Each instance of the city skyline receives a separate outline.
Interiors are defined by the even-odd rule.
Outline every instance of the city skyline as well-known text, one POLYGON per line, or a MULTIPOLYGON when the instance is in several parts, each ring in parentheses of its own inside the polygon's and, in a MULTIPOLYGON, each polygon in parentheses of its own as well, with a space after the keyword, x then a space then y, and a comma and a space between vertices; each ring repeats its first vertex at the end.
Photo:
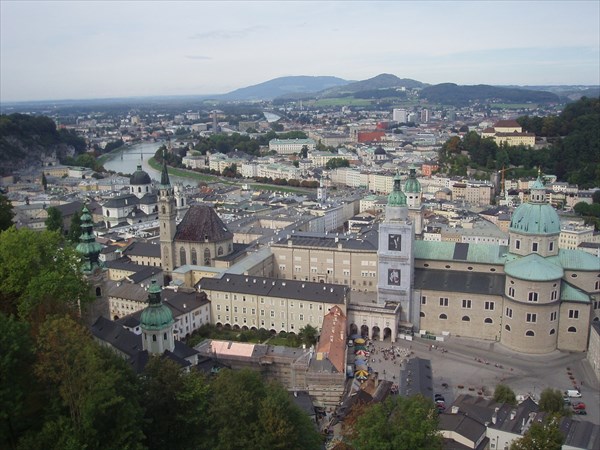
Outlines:
POLYGON ((432 84, 439 83, 513 85, 600 85, 600 3, 593 1, 564 2, 233 2, 18 2, 4 0, 0 4, 0 102, 175 95, 202 95, 221 94, 285 75, 334 76, 350 80, 360 80, 387 73, 432 84))

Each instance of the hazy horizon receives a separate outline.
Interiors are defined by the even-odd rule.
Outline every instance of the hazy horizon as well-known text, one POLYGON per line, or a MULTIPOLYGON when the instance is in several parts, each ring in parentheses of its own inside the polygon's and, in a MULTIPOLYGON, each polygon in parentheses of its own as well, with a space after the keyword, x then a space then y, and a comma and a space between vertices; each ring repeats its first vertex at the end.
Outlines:
POLYGON ((600 85, 600 1, 471 2, 146 2, 68 2, 3 0, 0 4, 0 102, 5 103, 32 101, 93 100, 150 97, 219 95, 284 76, 333 76, 349 80, 363 80, 385 72, 431 84, 441 83, 507 85, 600 85))

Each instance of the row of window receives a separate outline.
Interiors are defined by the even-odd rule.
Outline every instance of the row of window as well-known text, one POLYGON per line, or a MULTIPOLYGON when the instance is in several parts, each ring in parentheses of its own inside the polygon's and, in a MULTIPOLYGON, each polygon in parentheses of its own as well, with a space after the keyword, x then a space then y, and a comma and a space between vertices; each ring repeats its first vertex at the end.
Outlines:
MULTIPOLYGON (((539 298, 539 294, 538 292, 530 291, 532 292, 528 292, 528 296, 527 298, 529 302, 538 302, 539 298)), ((508 290, 508 296, 511 298, 515 298, 515 291, 514 287, 509 287, 508 290)), ((558 290, 553 290, 551 293, 551 300, 553 301, 558 299, 558 290)))
MULTIPOLYGON (((570 326, 567 330, 567 332, 572 333, 576 333, 577 331, 576 327, 570 326)), ((532 330, 527 330, 525 334, 527 336, 535 336, 535 332, 532 330)), ((511 332, 511 328, 509 324, 505 324, 505 330, 509 332, 511 332)), ((552 335, 556 333, 556 331, 554 328, 550 330, 549 335, 552 335)))
MULTIPOLYGON (((462 309, 472 309, 472 305, 473 303, 471 299, 462 299, 462 309)), ((484 301, 484 309, 491 311, 495 309, 495 301, 484 301)), ((439 306, 445 307, 449 307, 449 299, 446 297, 439 297, 439 306)), ((422 295, 421 300, 421 304, 426 306, 427 302, 427 297, 422 295)))
MULTIPOLYGON (((493 319, 491 318, 485 318, 484 321, 485 324, 493 324, 493 319)), ((438 318, 442 320, 447 320, 447 318, 448 318, 446 314, 442 313, 443 314, 440 314, 438 318)), ((465 322, 470 322, 471 320, 469 316, 463 316, 461 320, 465 322)), ((420 313, 420 317, 422 318, 426 317, 425 313, 421 311, 420 313)))
MULTIPOLYGON (((539 247, 539 243, 537 242, 533 242, 531 246, 531 251, 534 252, 538 252, 539 247)), ((516 241, 515 239, 515 246, 516 250, 521 249, 521 241, 517 239, 516 241)), ((554 250, 554 243, 552 240, 548 245, 548 251, 551 252, 554 250)))
MULTIPOLYGON (((526 321, 530 323, 537 323, 537 313, 526 313, 526 321)), ((579 319, 579 310, 574 310, 570 309, 568 312, 568 319, 579 319)), ((506 307, 506 317, 511 318, 513 317, 513 312, 512 308, 506 307)), ((555 321, 557 318, 557 312, 553 311, 550 315, 550 321, 555 321)))
MULTIPOLYGON (((280 299, 280 306, 285 308, 286 304, 289 308, 294 308, 296 302, 283 299, 280 299)), ((308 301, 308 309, 312 310, 314 306, 314 303, 308 301)), ((303 302, 298 302, 299 309, 304 309, 305 303, 303 302)), ((323 305, 319 303, 317 310, 322 311, 323 309, 323 305)), ((270 299, 270 305, 275 307, 275 303, 274 299, 270 299)), ((229 300, 229 294, 225 292, 224 296, 225 300, 229 300)), ((221 304, 216 304, 217 311, 221 311, 221 304)), ((265 304, 265 300, 262 296, 260 299, 260 304, 265 304)), ((234 301, 238 300, 237 294, 234 294, 232 297, 234 301)), ((244 314, 247 312, 247 308, 242 306, 242 310, 244 314)), ((230 306, 225 304, 225 310, 228 311, 230 310, 230 306)), ((234 312, 238 312, 238 306, 233 306, 234 312)), ((243 303, 246 301, 246 296, 242 296, 243 303)), ((255 308, 251 308, 252 314, 255 314, 255 308)), ((217 298, 221 297, 220 293, 217 293, 217 298)))

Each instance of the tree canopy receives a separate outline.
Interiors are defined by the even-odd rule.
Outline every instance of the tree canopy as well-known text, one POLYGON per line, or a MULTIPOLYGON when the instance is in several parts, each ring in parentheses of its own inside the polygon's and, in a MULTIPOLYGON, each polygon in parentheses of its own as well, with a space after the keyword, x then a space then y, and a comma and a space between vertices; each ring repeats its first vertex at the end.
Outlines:
POLYGON ((542 423, 535 420, 522 437, 514 441, 509 449, 513 450, 560 450, 564 441, 564 436, 561 434, 559 426, 559 418, 554 416, 542 423))
POLYGON ((8 198, 0 193, 0 232, 7 229, 13 225, 12 220, 14 216, 12 209, 12 204, 8 198))
POLYGON ((502 384, 498 384, 494 391, 494 401, 501 403, 506 403, 510 405, 516 405, 517 403, 515 394, 513 390, 509 386, 502 384))
POLYGON ((432 402, 419 395, 411 397, 395 396, 389 397, 384 403, 378 403, 365 407, 362 412, 346 432, 346 437, 356 449, 375 448, 382 450, 430 450, 441 449, 442 441, 441 436, 437 430, 438 422, 438 415, 432 402))
POLYGON ((46 229, 49 231, 57 231, 62 234, 63 228, 63 220, 62 213, 57 208, 53 207, 49 207, 46 211, 47 211, 47 218, 45 221, 46 229))
POLYGON ((550 388, 546 388, 541 392, 540 397, 539 406, 541 411, 563 415, 567 415, 569 412, 564 403, 563 398, 563 394, 559 390, 550 388))

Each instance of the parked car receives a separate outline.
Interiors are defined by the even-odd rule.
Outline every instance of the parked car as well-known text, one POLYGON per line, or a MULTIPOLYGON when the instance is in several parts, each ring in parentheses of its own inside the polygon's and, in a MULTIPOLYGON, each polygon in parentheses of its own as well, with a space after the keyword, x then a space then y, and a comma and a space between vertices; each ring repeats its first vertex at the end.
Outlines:
POLYGON ((565 392, 566 395, 571 398, 581 398, 582 396, 582 395, 580 391, 576 389, 570 389, 565 392))
POLYGON ((571 403, 570 397, 566 396, 564 396, 563 399, 564 404, 566 405, 570 405, 571 403))
POLYGON ((586 407, 584 403, 582 402, 577 402, 572 405, 573 409, 578 410, 582 410, 586 409, 586 407))
POLYGON ((573 412, 574 414, 579 415, 587 415, 587 411, 584 409, 574 409, 573 412))
POLYGON ((445 397, 444 399, 443 395, 439 394, 435 394, 434 397, 434 399, 435 401, 440 400, 445 401, 445 397))

